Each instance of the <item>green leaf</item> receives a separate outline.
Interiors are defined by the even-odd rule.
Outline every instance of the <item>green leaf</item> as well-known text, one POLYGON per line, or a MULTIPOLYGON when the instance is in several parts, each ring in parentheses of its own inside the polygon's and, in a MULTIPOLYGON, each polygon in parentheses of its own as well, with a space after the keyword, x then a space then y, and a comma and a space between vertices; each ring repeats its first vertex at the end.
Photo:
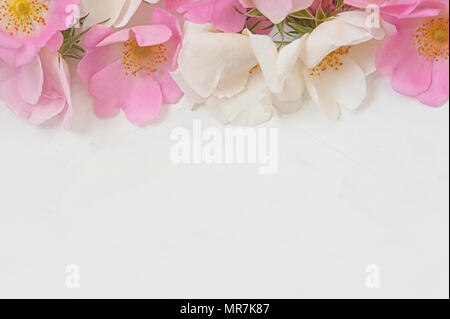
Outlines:
POLYGON ((246 13, 247 16, 252 17, 264 17, 264 16, 259 10, 255 8, 256 9, 253 9, 246 13))
POLYGON ((313 27, 305 26, 300 24, 294 23, 293 23, 289 25, 291 28, 295 30, 298 34, 303 35, 309 33, 311 33, 314 29, 313 27))
POLYGON ((300 10, 302 11, 295 12, 288 15, 294 18, 301 19, 308 19, 313 20, 316 18, 307 10, 300 10))
POLYGON ((326 16, 324 12, 323 13, 322 4, 322 0, 320 0, 317 10, 316 9, 315 22, 315 23, 317 27, 326 16))
MULTIPOLYGON (((82 38, 91 28, 89 28, 77 34, 77 29, 74 27, 68 29, 61 32, 64 38, 63 44, 62 45, 58 52, 64 57, 69 58, 78 59, 82 59, 82 55, 79 53, 86 53, 85 49, 80 46, 79 44, 82 38)), ((87 16, 80 19, 80 25, 84 22, 87 16)), ((98 23, 100 24, 104 24, 110 20, 110 19, 98 23)))

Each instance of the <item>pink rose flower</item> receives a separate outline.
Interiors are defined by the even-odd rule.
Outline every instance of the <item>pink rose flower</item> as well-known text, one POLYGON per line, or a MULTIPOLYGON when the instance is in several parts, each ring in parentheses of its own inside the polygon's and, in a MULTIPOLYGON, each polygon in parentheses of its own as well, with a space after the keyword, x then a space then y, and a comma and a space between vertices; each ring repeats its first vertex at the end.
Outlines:
POLYGON ((40 54, 33 59, 31 63, 18 67, 11 66, 0 60, 0 97, 11 110, 15 114, 28 119, 31 124, 38 125, 42 124, 51 119, 57 117, 61 118, 63 125, 66 129, 70 128, 70 120, 72 113, 71 95, 70 86, 70 72, 67 64, 58 53, 47 48, 42 48, 40 54))
POLYGON ((391 83, 394 90, 404 95, 414 97, 425 104, 436 107, 441 106, 449 98, 449 17, 448 0, 422 0, 419 4, 424 12, 434 13, 437 9, 438 14, 425 17, 416 17, 414 13, 409 17, 394 22, 398 32, 390 37, 377 53, 376 64, 379 73, 392 75, 391 83))
POLYGON ((173 104, 178 102, 183 94, 169 73, 178 68, 177 59, 182 43, 182 37, 181 28, 176 17, 161 9, 157 8, 154 12, 152 24, 139 26, 128 29, 124 29, 116 32, 109 27, 98 25, 94 26, 86 35, 84 43, 87 53, 78 66, 78 71, 83 82, 87 83, 89 92, 94 101, 94 112, 101 117, 114 116, 121 108, 130 122, 137 125, 147 124, 159 114, 162 104, 173 104))
POLYGON ((239 2, 239 0, 166 0, 166 6, 169 11, 181 13, 185 19, 194 23, 201 24, 211 23, 218 29, 224 32, 234 33, 242 31, 245 28, 246 16, 235 10, 237 9, 241 12, 245 12, 245 10, 239 2))
POLYGON ((30 63, 39 53, 42 48, 56 35, 59 37, 56 41, 62 42, 62 36, 59 31, 67 29, 69 23, 73 22, 71 6, 80 4, 80 0, 2 0, 0 7, 0 58, 11 65, 18 66, 30 63))
POLYGON ((302 10, 310 7, 314 0, 239 0, 245 8, 256 8, 274 23, 277 24, 282 22, 290 13, 302 10))

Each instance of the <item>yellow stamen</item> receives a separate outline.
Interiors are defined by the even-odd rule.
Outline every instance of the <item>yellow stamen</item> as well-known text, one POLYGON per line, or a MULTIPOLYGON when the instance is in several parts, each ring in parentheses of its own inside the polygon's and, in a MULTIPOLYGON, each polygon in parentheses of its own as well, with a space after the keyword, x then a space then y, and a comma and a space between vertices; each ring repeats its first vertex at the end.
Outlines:
POLYGON ((46 25, 46 17, 49 10, 47 3, 48 0, 0 0, 0 29, 3 29, 12 35, 22 34, 29 35, 35 31, 39 25, 44 26, 46 25))
POLYGON ((250 68, 249 74, 253 75, 255 73, 260 70, 260 66, 258 65, 254 66, 251 70, 250 68))
POLYGON ((123 54, 122 62, 124 69, 126 75, 131 75, 136 76, 142 71, 146 75, 150 75, 158 71, 159 66, 164 63, 168 62, 167 53, 167 47, 163 44, 156 45, 154 46, 140 47, 135 39, 130 39, 123 44, 125 48, 123 54))
POLYGON ((433 18, 424 23, 419 27, 417 29, 413 36, 415 40, 414 44, 417 49, 418 55, 426 57, 427 61, 432 60, 438 62, 443 60, 448 61, 449 55, 449 18, 446 19, 442 18, 433 18))
POLYGON ((343 64, 343 61, 342 56, 347 55, 351 48, 351 46, 343 46, 334 51, 329 54, 317 65, 310 70, 310 75, 313 76, 320 76, 323 71, 324 73, 327 69, 331 69, 335 71, 338 71, 343 64))

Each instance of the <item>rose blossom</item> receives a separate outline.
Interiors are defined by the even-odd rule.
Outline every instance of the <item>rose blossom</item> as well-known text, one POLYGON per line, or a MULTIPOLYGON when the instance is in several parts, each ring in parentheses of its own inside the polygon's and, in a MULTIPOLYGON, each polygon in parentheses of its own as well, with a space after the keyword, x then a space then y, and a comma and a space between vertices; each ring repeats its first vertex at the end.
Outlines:
POLYGON ((177 103, 183 94, 173 80, 169 72, 177 69, 177 60, 182 41, 181 30, 177 18, 162 9, 157 8, 154 12, 151 24, 115 31, 109 27, 100 25, 94 26, 87 34, 84 42, 87 53, 78 66, 78 71, 83 82, 87 83, 89 91, 94 101, 94 110, 96 114, 102 117, 112 116, 122 109, 129 121, 137 125, 143 125, 149 122, 159 114, 162 104, 172 104, 177 103))
POLYGON ((28 118, 30 123, 37 125, 42 124, 51 119, 58 117, 62 120, 63 125, 66 129, 70 127, 70 119, 72 115, 72 108, 70 82, 70 72, 67 64, 57 52, 48 48, 42 48, 40 53, 28 64, 18 67, 11 66, 5 63, 0 61, 0 97, 11 110, 12 112, 21 117, 28 118))
POLYGON ((0 11, 0 58, 10 65, 19 66, 29 63, 37 56, 42 48, 52 39, 56 36, 56 42, 62 44, 62 36, 59 31, 64 30, 69 27, 68 22, 72 20, 70 6, 80 4, 80 0, 1 0, 0 11))
POLYGON ((376 65, 379 72, 388 75, 392 75, 391 84, 394 90, 401 94, 414 97, 424 104, 436 107, 443 105, 449 96, 449 9, 447 0, 423 0, 419 3, 423 9, 431 14, 426 17, 418 17, 414 14, 394 22, 398 32, 390 37, 380 49, 377 55, 376 65))
POLYGON ((292 113, 298 111, 301 107, 304 88, 304 81, 301 75, 301 62, 297 59, 301 46, 302 40, 297 40, 278 51, 276 45, 269 36, 252 34, 246 30, 241 34, 220 32, 210 24, 201 25, 185 22, 185 31, 184 43, 179 60, 179 68, 173 75, 190 100, 198 105, 205 104, 219 120, 225 123, 231 123, 245 126, 256 125, 269 121, 276 110, 282 113, 292 113))

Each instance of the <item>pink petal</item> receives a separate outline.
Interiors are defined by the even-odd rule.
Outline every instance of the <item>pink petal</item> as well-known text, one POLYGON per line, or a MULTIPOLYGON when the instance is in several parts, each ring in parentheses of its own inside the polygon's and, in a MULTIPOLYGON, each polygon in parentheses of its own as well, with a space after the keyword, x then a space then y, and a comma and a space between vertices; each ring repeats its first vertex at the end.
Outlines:
POLYGON ((168 72, 161 72, 161 73, 157 75, 157 79, 160 85, 163 97, 163 103, 166 104, 175 104, 179 102, 183 95, 184 94, 168 72))
POLYGON ((245 25, 246 17, 235 10, 236 8, 243 13, 245 10, 238 0, 200 0, 202 1, 194 0, 167 0, 166 6, 168 10, 177 12, 183 14, 183 17, 187 20, 199 24, 212 23, 217 28, 224 32, 241 32, 245 25))
POLYGON ((444 62, 440 63, 434 63, 433 67, 433 71, 431 84, 429 89, 424 93, 416 97, 421 102, 427 105, 435 107, 439 107, 443 105, 447 101, 449 97, 449 64, 444 62))
POLYGON ((186 20, 196 23, 201 24, 209 23, 213 14, 215 5, 214 0, 198 2, 190 0, 178 0, 176 4, 170 4, 171 0, 168 0, 168 9, 172 11, 176 11, 182 14, 186 20), (174 10, 171 8, 177 8, 174 10))
POLYGON ((120 109, 123 102, 127 96, 130 85, 128 80, 124 74, 121 60, 118 60, 111 64, 92 76, 89 82, 89 92, 94 100, 94 112, 101 117, 109 117, 115 115, 120 109))
POLYGON ((20 40, 10 36, 9 34, 2 32, 0 32, 0 48, 9 49, 19 49, 22 45, 21 41, 20 40))
POLYGON ((147 124, 159 114, 162 103, 162 96, 160 87, 157 81, 153 77, 147 76, 145 77, 140 77, 133 79, 132 84, 126 99, 124 102, 123 109, 128 120, 134 124, 141 126, 147 124))
POLYGON ((32 107, 31 113, 29 120, 30 123, 36 125, 40 125, 53 118, 62 112, 64 108, 66 101, 64 98, 54 99, 42 98, 39 102, 39 104, 32 107))
POLYGON ((42 92, 44 77, 41 61, 39 57, 37 57, 30 63, 25 65, 20 69, 18 77, 18 86, 19 92, 24 101, 30 104, 34 104, 38 103, 40 97, 42 92))
MULTIPOLYGON (((292 5, 291 12, 296 12, 305 9, 309 8, 314 2, 314 0, 292 0, 292 5)), ((323 0, 322 2, 322 3, 326 3, 328 1, 326 0, 323 0)), ((329 5, 331 5, 331 3, 332 2, 328 0, 330 2, 329 5)))
POLYGON ((392 74, 395 69, 401 64, 405 56, 409 53, 414 55, 413 49, 414 51, 413 44, 411 33, 400 32, 390 37, 379 49, 376 56, 376 67, 379 72, 386 75, 388 74, 392 74))
POLYGON ((417 52, 413 52, 404 57, 402 61, 394 71, 391 81, 392 88, 401 94, 409 96, 416 96, 425 92, 430 87, 433 67, 433 61, 427 61, 425 57, 420 57, 417 52))
POLYGON ((24 101, 20 95, 17 88, 17 78, 14 77, 10 79, 3 83, 3 90, 2 95, 5 103, 10 109, 13 113, 19 116, 29 118, 31 109, 32 106, 24 101))
POLYGON ((173 15, 164 10, 158 8, 154 10, 152 22, 154 24, 166 25, 170 28, 172 32, 172 36, 170 40, 166 44, 168 47, 168 55, 170 55, 167 59, 171 61, 170 71, 175 71, 178 67, 178 58, 182 45, 182 32, 180 24, 177 18, 173 15))
POLYGON ((164 25, 148 25, 144 26, 139 26, 132 28, 133 32, 135 33, 135 37, 137 42, 139 46, 143 47, 148 46, 152 46, 160 44, 166 42, 170 39, 172 35, 172 31, 168 26, 164 25))
POLYGON ((241 12, 245 12, 244 8, 238 1, 234 0, 216 0, 215 3, 214 11, 211 18, 211 23, 216 27, 221 30, 225 32, 229 32, 233 33, 242 31, 245 25, 246 20, 245 16, 236 11, 236 9, 241 12))
POLYGON ((102 47, 109 46, 113 44, 123 43, 124 42, 130 39, 130 30, 128 29, 124 29, 113 33, 105 38, 99 43, 98 42, 97 47, 102 47))
MULTIPOLYGON (((1 60, 0 61, 0 84, 7 80, 8 79, 13 76, 17 76, 17 68, 14 67, 7 64, 1 60)), ((1 98, 1 94, 0 96, 1 98)))
POLYGON ((286 17, 291 11, 292 7, 292 0, 287 1, 287 0, 283 1, 265 0, 253 0, 254 4, 259 10, 262 13, 267 17, 274 23, 277 24, 283 21, 286 17))
POLYGON ((101 47, 94 49, 88 52, 84 57, 78 64, 78 72, 83 82, 88 83, 91 77, 96 73, 118 60, 121 59, 123 50, 121 45, 116 46, 101 47))
POLYGON ((57 32, 48 42, 46 46, 51 52, 56 53, 61 47, 63 43, 64 39, 64 38, 61 32, 57 32))
POLYGON ((84 38, 84 45, 85 49, 89 51, 90 49, 94 48, 102 41, 109 36, 115 32, 112 28, 102 25, 95 25, 88 31, 84 38))

